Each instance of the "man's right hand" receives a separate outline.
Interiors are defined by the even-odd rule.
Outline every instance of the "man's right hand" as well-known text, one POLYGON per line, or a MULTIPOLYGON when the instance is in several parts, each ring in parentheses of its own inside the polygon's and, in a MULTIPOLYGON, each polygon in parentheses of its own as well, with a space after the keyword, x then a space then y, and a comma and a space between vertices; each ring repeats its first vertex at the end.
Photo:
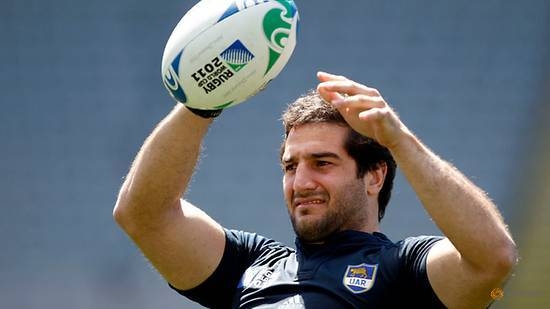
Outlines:
POLYGON ((163 119, 147 139, 136 157, 120 191, 113 215, 118 223, 139 247, 144 254, 164 277, 175 287, 183 290, 192 288, 200 284, 211 275, 221 260, 225 245, 225 235, 221 226, 198 208, 180 198, 186 190, 194 170, 200 151, 201 143, 212 120, 203 118, 194 114, 181 104, 177 104, 173 111, 163 119))

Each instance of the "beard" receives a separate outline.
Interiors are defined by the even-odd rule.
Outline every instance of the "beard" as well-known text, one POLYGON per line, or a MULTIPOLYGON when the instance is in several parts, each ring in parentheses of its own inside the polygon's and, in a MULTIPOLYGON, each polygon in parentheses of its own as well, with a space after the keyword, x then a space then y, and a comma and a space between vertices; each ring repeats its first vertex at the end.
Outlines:
POLYGON ((302 193, 301 197, 316 196, 325 196, 326 205, 320 206, 325 208, 323 214, 316 214, 314 218, 307 218, 308 214, 289 212, 290 218, 294 230, 297 236, 301 241, 311 243, 317 243, 322 242, 329 236, 335 233, 345 230, 360 230, 367 222, 367 195, 365 191, 364 183, 363 179, 355 179, 339 186, 338 190, 329 195, 327 192, 320 192, 302 193))

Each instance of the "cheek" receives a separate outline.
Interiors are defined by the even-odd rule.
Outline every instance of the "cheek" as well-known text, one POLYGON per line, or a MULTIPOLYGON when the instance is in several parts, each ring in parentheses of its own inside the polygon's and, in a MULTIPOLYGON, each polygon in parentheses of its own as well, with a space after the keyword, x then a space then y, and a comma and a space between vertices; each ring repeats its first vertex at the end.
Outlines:
POLYGON ((292 183, 289 177, 285 176, 283 176, 283 182, 282 180, 283 190, 284 196, 286 201, 289 201, 290 198, 292 193, 292 183))

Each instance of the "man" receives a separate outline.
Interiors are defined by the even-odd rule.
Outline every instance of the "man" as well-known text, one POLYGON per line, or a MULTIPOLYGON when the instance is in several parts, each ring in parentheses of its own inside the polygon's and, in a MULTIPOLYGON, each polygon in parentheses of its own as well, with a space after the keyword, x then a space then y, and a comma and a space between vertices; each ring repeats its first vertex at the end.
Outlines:
POLYGON ((284 171, 283 186, 286 203, 297 238, 295 250, 255 234, 225 229, 203 212, 180 197, 187 187, 199 154, 201 142, 211 122, 209 113, 189 109, 180 104, 155 129, 137 156, 120 192, 114 214, 117 221, 174 289, 207 307, 232 308, 397 308, 407 306, 417 308, 483 308, 489 305, 516 263, 515 245, 497 209, 484 193, 453 167, 428 150, 400 120, 378 91, 343 77, 320 72, 317 92, 300 99, 290 106, 283 116, 286 134, 281 151, 281 163, 284 171), (394 244, 379 232, 379 222, 389 199, 396 162, 429 214, 446 237, 411 237, 394 244))

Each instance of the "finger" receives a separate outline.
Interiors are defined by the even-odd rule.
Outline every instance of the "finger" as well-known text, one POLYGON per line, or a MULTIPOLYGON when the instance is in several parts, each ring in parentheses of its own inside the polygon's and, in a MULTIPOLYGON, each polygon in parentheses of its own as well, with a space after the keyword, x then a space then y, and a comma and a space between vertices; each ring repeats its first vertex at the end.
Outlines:
POLYGON ((327 90, 323 88, 318 86, 317 89, 318 92, 322 99, 327 102, 333 104, 334 102, 338 102, 342 100, 344 97, 343 95, 337 92, 327 91, 327 90))
POLYGON ((338 108, 350 108, 362 110, 366 110, 376 108, 383 108, 387 106, 387 104, 383 98, 379 96, 371 96, 364 94, 359 94, 352 96, 344 96, 341 100, 332 102, 333 105, 338 108))
POLYGON ((318 85, 318 89, 321 88, 326 91, 337 92, 344 94, 350 95, 363 94, 367 94, 373 96, 380 96, 378 89, 368 87, 364 85, 351 80, 331 80, 329 81, 322 82, 318 85))
POLYGON ((387 109, 379 108, 375 108, 377 109, 372 109, 366 110, 358 114, 359 119, 366 121, 374 122, 380 119, 384 118, 388 116, 389 110, 387 109))
POLYGON ((321 71, 320 71, 318 72, 317 73, 317 77, 321 82, 333 80, 347 80, 347 78, 343 76, 339 75, 336 75, 321 71))

